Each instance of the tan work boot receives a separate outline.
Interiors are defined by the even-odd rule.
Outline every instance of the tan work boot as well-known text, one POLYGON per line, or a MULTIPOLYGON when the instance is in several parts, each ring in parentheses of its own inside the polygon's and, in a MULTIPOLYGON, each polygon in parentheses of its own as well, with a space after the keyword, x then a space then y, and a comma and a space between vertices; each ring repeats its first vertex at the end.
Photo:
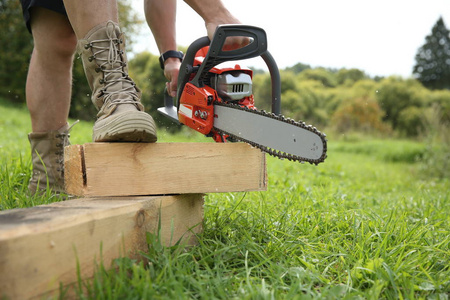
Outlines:
POLYGON ((58 130, 40 133, 30 133, 28 136, 31 146, 32 156, 32 163, 33 171, 28 187, 32 194, 34 194, 39 190, 45 190, 47 186, 57 193, 64 192, 64 147, 70 144, 69 139, 71 126, 70 128, 67 124, 58 130))
POLYGON ((124 51, 125 45, 125 40, 118 25, 112 21, 108 21, 93 28, 84 39, 78 41, 77 49, 81 55, 87 79, 92 91, 92 100, 99 112, 93 130, 93 142, 113 142, 117 141, 130 142, 153 142, 157 140, 155 123, 151 116, 144 112, 144 108, 140 101, 141 93, 133 81, 128 75, 127 59, 124 51))

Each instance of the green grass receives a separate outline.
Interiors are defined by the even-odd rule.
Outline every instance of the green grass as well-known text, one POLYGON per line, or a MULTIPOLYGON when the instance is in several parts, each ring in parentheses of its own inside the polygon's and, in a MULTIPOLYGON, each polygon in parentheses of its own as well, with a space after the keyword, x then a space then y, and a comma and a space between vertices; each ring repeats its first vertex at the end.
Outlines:
MULTIPOLYGON (((148 234, 149 250, 143 254, 149 263, 136 262, 126 258, 116 260, 112 269, 108 266, 98 266, 94 279, 80 283, 79 297, 85 299, 312 299, 448 299, 450 292, 450 224, 449 179, 423 176, 420 160, 427 148, 422 143, 406 140, 378 139, 334 140, 330 137, 329 156, 325 163, 315 166, 268 158, 269 189, 264 192, 209 194, 205 200, 204 232, 198 236, 199 245, 188 249, 181 246, 162 247, 156 235, 148 234)), ((27 195, 26 186, 30 173, 27 134, 30 130, 27 112, 22 108, 0 105, 0 123, 1 209, 28 206, 62 200, 50 195, 34 198, 27 195)), ((90 142, 91 123, 82 122, 73 128, 71 143, 90 142)), ((160 141, 209 141, 199 135, 185 131, 179 135, 160 134, 160 141)))

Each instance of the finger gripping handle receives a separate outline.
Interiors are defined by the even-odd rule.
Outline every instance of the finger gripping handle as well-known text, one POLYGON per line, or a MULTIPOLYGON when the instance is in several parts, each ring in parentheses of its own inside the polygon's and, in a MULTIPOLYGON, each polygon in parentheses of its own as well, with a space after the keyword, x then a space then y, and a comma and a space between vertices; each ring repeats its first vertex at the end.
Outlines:
POLYGON ((232 60, 241 60, 256 57, 267 51, 267 40, 265 31, 261 28, 247 25, 221 25, 217 27, 211 43, 208 58, 212 60, 217 60, 221 62, 232 60), (248 44, 233 50, 224 50, 226 39, 232 37, 243 37, 248 39, 248 44))

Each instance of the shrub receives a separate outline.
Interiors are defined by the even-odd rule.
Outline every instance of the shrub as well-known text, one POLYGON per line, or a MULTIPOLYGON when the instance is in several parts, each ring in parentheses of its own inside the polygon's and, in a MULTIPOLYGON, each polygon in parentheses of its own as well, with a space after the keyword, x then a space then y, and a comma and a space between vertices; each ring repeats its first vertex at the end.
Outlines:
POLYGON ((397 129, 400 112, 410 106, 415 106, 419 107, 424 106, 425 102, 426 94, 425 94, 427 90, 417 81, 412 79, 405 80, 397 77, 390 77, 385 79, 380 83, 376 97, 379 105, 386 113, 383 119, 391 123, 393 129, 397 129))
MULTIPOLYGON (((269 73, 264 73, 260 74, 254 74, 252 81, 252 88, 255 100, 255 104, 258 109, 262 109, 267 111, 271 111, 272 96, 271 95, 271 79, 269 73)), ((282 96, 281 107, 283 113, 285 107, 283 98, 282 96)))
POLYGON ((376 96, 378 88, 378 83, 372 80, 368 79, 363 79, 365 80, 360 80, 356 82, 355 83, 350 90, 354 98, 359 97, 369 97, 373 98, 376 96))
POLYGON ((365 97, 358 97, 342 103, 333 115, 332 118, 333 127, 340 132, 358 131, 369 132, 388 132, 390 127, 383 123, 382 120, 384 113, 378 104, 373 98, 365 97))
POLYGON ((438 108, 436 107, 440 112, 440 116, 442 120, 443 121, 449 123, 450 123, 450 90, 436 90, 434 91, 430 91, 429 96, 429 100, 430 106, 437 105, 438 105, 438 108))
POLYGON ((307 114, 308 109, 303 101, 300 100, 301 96, 296 92, 291 90, 288 91, 283 93, 281 99, 282 97, 282 102, 283 114, 287 117, 289 117, 298 121, 300 120, 304 120, 307 114))
POLYGON ((424 132, 427 148, 423 156, 421 169, 423 176, 431 176, 439 178, 450 178, 450 167, 449 163, 450 159, 450 127, 449 129, 450 122, 444 120, 442 111, 439 105, 436 104, 427 110, 424 118, 425 124, 424 123, 425 128, 424 132))
POLYGON ((399 115, 397 127, 398 131, 408 137, 415 137, 419 135, 419 133, 423 131, 424 127, 424 120, 423 122, 424 114, 424 109, 415 106, 411 106, 402 110, 399 115))
POLYGON ((329 117, 328 113, 326 109, 328 104, 331 100, 332 96, 328 91, 330 89, 324 89, 321 83, 317 81, 313 80, 307 80, 305 81, 298 81, 297 84, 296 90, 299 96, 297 100, 301 103, 302 107, 304 107, 303 118, 304 121, 312 123, 315 126, 325 126, 329 121, 329 117))

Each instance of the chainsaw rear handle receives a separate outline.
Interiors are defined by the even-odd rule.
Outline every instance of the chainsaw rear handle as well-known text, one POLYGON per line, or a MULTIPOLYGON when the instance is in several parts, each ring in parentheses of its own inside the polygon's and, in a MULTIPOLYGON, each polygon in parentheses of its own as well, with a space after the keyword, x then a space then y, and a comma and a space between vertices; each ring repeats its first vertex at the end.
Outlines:
POLYGON ((267 40, 265 31, 257 27, 246 25, 219 25, 216 30, 211 42, 208 37, 202 37, 193 42, 188 48, 181 65, 178 78, 177 95, 177 110, 180 104, 179 100, 186 84, 190 79, 192 74, 195 73, 195 77, 190 81, 196 86, 200 87, 204 85, 204 81, 210 69, 221 63, 228 61, 249 59, 254 57, 261 56, 268 67, 271 76, 272 90, 272 113, 279 115, 281 112, 281 81, 278 67, 275 61, 267 49, 267 40), (243 47, 229 51, 223 49, 225 42, 228 37, 245 37, 249 38, 250 43, 243 47), (208 52, 202 64, 198 67, 193 66, 195 56, 198 51, 206 46, 210 46, 208 52))

